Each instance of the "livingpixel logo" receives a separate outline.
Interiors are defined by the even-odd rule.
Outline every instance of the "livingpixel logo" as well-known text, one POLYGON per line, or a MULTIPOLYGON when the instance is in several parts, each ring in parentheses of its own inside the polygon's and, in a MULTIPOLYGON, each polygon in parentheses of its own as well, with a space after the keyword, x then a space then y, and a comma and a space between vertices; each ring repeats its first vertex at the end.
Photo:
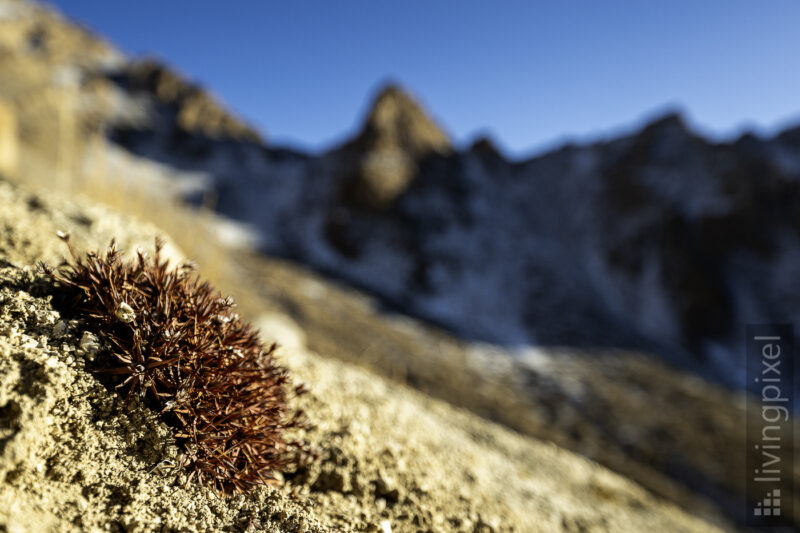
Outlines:
POLYGON ((794 373, 794 339, 792 325, 748 325, 747 329, 747 377, 749 394, 747 400, 747 470, 746 491, 749 498, 746 520, 747 524, 754 527, 793 526, 794 520, 792 505, 794 490, 793 482, 794 440, 793 421, 795 386, 794 373))
POLYGON ((781 510, 780 489, 774 489, 773 491, 769 491, 763 500, 755 504, 753 511, 754 516, 781 516, 781 510))

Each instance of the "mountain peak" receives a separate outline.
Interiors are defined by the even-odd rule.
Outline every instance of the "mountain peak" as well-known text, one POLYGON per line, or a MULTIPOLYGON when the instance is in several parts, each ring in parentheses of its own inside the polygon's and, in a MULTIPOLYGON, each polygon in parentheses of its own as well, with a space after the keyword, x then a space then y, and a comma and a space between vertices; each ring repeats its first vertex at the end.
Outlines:
POLYGON ((468 150, 470 152, 477 154, 483 158, 497 160, 503 160, 504 157, 494 141, 487 135, 481 135, 473 141, 468 150))
POLYGON ((405 192, 417 176, 422 162, 432 155, 452 153, 453 149, 449 138, 420 105, 407 91, 395 84, 387 84, 377 94, 366 117, 360 133, 342 148, 342 168, 340 172, 343 196, 349 204, 378 211, 386 210, 405 192))
POLYGON ((387 84, 378 93, 371 106, 357 141, 375 148, 384 147, 396 148, 415 156, 433 152, 449 152, 452 148, 450 140, 443 130, 433 120, 413 96, 399 85, 387 84))
POLYGON ((680 133, 684 135, 690 135, 689 128, 683 116, 678 112, 672 111, 649 121, 643 129, 643 133, 667 132, 680 133))

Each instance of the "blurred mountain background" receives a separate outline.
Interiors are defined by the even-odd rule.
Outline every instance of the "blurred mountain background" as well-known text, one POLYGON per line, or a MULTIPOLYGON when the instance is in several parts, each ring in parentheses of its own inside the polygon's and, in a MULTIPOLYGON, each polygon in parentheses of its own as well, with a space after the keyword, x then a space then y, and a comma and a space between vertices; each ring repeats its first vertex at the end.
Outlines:
MULTIPOLYGON (((567 141, 525 157, 489 136, 455 140, 409 87, 391 81, 372 94, 362 119, 347 137, 310 150, 273 141, 259 128, 163 60, 128 55, 46 7, 13 0, 0 2, 0 171, 10 179, 98 199, 161 225, 223 285, 236 286, 253 312, 269 311, 299 325, 309 346, 321 354, 355 362, 525 434, 547 440, 590 457, 699 516, 742 520, 744 493, 744 325, 752 323, 798 323, 800 307, 800 126, 791 124, 759 133, 711 134, 675 111, 657 113, 642 124, 592 139, 567 141)), ((798 79, 780 88, 795 93, 798 79)), ((798 108, 786 106, 781 117, 790 117, 798 108)), ((332 133, 348 124, 324 124, 332 133)), ((727 117, 740 116, 735 108, 725 107, 727 117)))

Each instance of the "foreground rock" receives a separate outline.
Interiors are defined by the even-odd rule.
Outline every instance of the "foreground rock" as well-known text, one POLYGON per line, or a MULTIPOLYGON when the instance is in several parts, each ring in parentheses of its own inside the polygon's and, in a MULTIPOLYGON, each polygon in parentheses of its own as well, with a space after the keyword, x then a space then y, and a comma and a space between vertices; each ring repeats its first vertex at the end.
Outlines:
POLYGON ((0 521, 8 530, 35 531, 103 530, 154 531, 162 530, 375 531, 391 526, 392 531, 569 531, 593 529, 616 531, 714 531, 715 527, 655 498, 635 484, 583 458, 546 443, 524 437, 357 368, 320 357, 303 348, 302 335, 294 334, 294 348, 285 352, 284 361, 312 391, 301 400, 312 426, 307 437, 319 446, 322 459, 310 468, 288 474, 282 488, 263 488, 235 498, 222 499, 199 487, 183 487, 180 475, 167 467, 177 452, 166 428, 152 412, 134 402, 126 405, 85 370, 88 354, 80 346, 85 331, 80 322, 66 321, 52 308, 48 295, 52 288, 29 268, 38 258, 52 260, 58 246, 55 221, 75 234, 76 240, 94 248, 103 246, 109 232, 116 233, 126 247, 147 243, 152 237, 131 221, 99 209, 86 208, 81 222, 69 224, 69 213, 80 209, 75 204, 32 196, 0 182, 0 225, 5 228, 0 271, 0 496, 0 521))

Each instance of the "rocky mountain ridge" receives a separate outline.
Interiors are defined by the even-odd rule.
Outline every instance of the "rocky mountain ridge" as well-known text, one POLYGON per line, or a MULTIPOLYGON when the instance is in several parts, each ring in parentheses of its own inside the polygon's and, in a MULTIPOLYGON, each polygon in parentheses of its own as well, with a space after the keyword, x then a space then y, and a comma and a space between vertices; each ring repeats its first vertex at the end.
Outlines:
POLYGON ((53 143, 52 124, 59 117, 40 118, 49 108, 43 104, 73 86, 83 119, 76 127, 110 136, 116 146, 157 162, 185 178, 190 201, 199 202, 203 195, 215 198, 217 213, 249 224, 259 235, 263 251, 305 263, 380 296, 387 306, 430 320, 465 338, 515 347, 528 345, 615 346, 651 350, 676 363, 702 367, 725 384, 740 385, 741 329, 748 322, 793 322, 798 316, 800 296, 793 283, 799 271, 797 223, 800 218, 800 127, 790 128, 766 140, 750 134, 728 143, 712 143, 689 129, 679 115, 667 115, 626 136, 583 145, 569 145, 520 161, 510 161, 486 138, 459 149, 408 92, 396 86, 385 87, 376 97, 358 135, 318 156, 274 146, 200 87, 153 60, 131 60, 83 30, 63 24, 45 9, 30 17, 33 3, 11 1, 3 3, 2 65, 7 72, 0 93, 18 108, 21 140, 37 146, 53 143), (35 99, 25 99, 32 86, 43 87, 35 99))
POLYGON ((509 161, 486 138, 460 151, 407 92, 393 85, 381 90, 355 138, 316 157, 254 143, 232 143, 195 135, 165 147, 156 122, 133 128, 118 126, 113 137, 129 150, 186 171, 205 172, 219 212, 257 228, 265 252, 297 260, 379 295, 387 305, 443 326, 465 338, 510 346, 605 346, 644 349, 658 353, 672 362, 696 368, 725 383, 740 386, 741 331, 746 322, 792 322, 800 313, 794 280, 800 269, 797 223, 800 216, 800 144, 796 127, 766 140, 748 134, 730 143, 714 143, 691 131, 679 115, 667 115, 626 136, 585 145, 568 145, 523 161, 509 161))

